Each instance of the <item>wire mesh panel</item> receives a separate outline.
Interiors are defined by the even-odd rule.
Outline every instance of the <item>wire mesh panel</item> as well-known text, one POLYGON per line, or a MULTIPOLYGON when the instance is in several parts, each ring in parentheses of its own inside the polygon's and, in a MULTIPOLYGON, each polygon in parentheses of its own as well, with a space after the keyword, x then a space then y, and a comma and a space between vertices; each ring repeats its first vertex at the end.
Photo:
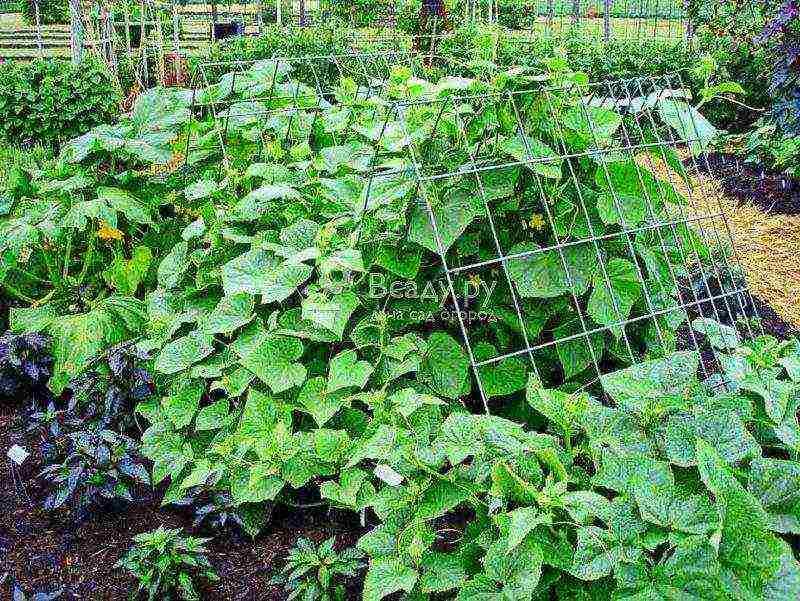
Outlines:
POLYGON ((315 118, 324 112, 329 113, 335 103, 342 107, 357 104, 370 98, 383 96, 389 84, 390 69, 404 68, 415 74, 441 60, 432 56, 422 56, 405 51, 385 51, 378 53, 296 57, 285 57, 259 61, 213 62, 200 65, 195 81, 192 115, 211 116, 210 129, 188 137, 186 160, 200 160, 217 149, 222 155, 224 165, 230 165, 232 147, 228 140, 229 134, 246 129, 263 148, 273 130, 258 126, 266 119, 268 124, 283 123, 286 129, 284 139, 289 139, 292 128, 312 127, 315 118), (336 94, 343 81, 352 82, 353 88, 336 94))
POLYGON ((357 245, 369 254, 384 278, 369 282, 369 293, 390 323, 461 338, 485 412, 491 411, 492 398, 504 396, 514 374, 531 370, 549 385, 581 387, 620 367, 690 349, 704 351, 699 370, 709 378, 719 371, 706 340, 710 337, 751 337, 760 330, 756 308, 745 284, 722 210, 691 176, 700 169, 709 140, 707 121, 690 105, 679 75, 591 84, 568 77, 556 86, 535 77, 512 79, 498 90, 497 80, 443 76, 436 84, 421 77, 429 72, 425 61, 407 54, 288 59, 206 66, 195 113, 211 112, 186 158, 193 162, 219 152, 228 168, 270 176, 269 184, 247 195, 235 209, 253 215, 288 190, 275 184, 291 177, 278 163, 288 161, 313 192, 303 201, 337 207, 333 213, 356 223, 357 245), (242 144, 252 148, 241 164, 242 144))
MULTIPOLYGON (((526 24, 532 35, 578 35, 608 39, 642 39, 646 38, 679 39, 688 36, 686 4, 685 0, 520 0, 512 5, 512 13, 516 12, 520 15, 516 20, 526 24)), ((508 21, 509 17, 500 16, 500 22, 508 21)))
MULTIPOLYGON (((754 334, 756 310, 744 282, 720 206, 698 201, 705 193, 690 179, 691 168, 697 168, 705 143, 703 118, 687 104, 679 76, 588 85, 575 83, 555 87, 475 96, 457 96, 399 106, 399 121, 409 126, 410 149, 420 185, 419 212, 427 214, 431 230, 411 238, 441 255, 450 293, 483 401, 497 395, 498 379, 514 366, 509 362, 525 356, 546 381, 564 381, 588 369, 600 376, 616 366, 661 357, 678 349, 702 349, 696 330, 714 322, 739 326, 748 337, 754 334), (466 291, 483 283, 485 292, 478 306, 466 291), (422 135, 412 133, 419 123, 434 125, 422 135)), ((700 366, 707 377, 716 369, 708 361, 700 366)))

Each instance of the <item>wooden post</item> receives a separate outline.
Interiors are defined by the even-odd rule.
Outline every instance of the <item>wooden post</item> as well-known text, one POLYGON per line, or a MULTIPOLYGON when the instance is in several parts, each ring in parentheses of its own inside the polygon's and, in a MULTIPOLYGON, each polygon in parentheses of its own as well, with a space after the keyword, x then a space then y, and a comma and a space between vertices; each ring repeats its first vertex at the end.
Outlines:
POLYGON ((158 45, 157 54, 158 52, 157 62, 159 83, 164 86, 166 79, 166 68, 164 46, 164 38, 162 25, 159 10, 159 5, 151 0, 152 4, 152 12, 154 21, 155 33, 157 37, 158 45))
POLYGON ((180 53, 180 22, 178 13, 177 8, 177 4, 175 0, 172 0, 172 10, 173 32, 173 45, 174 51, 178 56, 180 53))
POLYGON ((111 58, 113 53, 110 47, 111 41, 109 29, 110 29, 109 25, 110 19, 106 3, 102 2, 99 7, 99 17, 100 21, 99 26, 99 37, 98 41, 103 60, 110 66, 111 58))
POLYGON ((85 33, 81 16, 81 11, 80 0, 69 0, 70 11, 71 31, 70 42, 71 40, 71 50, 72 62, 77 64, 81 62, 83 57, 84 37, 85 33))
POLYGON ((211 37, 212 41, 216 41, 216 34, 217 14, 217 5, 215 1, 212 1, 211 4, 212 20, 211 33, 211 37))
POLYGON ((282 23, 282 0, 276 0, 276 19, 277 25, 281 25, 282 23))
MULTIPOLYGON (((123 16, 125 31, 125 38, 127 54, 130 55, 132 49, 131 44, 131 40, 130 25, 131 27, 129 7, 127 2, 123 2, 123 16)), ((141 35, 140 37, 140 43, 141 41, 141 35)))
POLYGON ((573 13, 572 17, 573 23, 577 24, 578 22, 580 10, 580 0, 573 0, 573 13))
POLYGON ((112 15, 109 1, 105 0, 101 6, 101 18, 102 22, 101 29, 104 38, 103 45, 106 63, 116 83, 121 91, 121 86, 119 78, 119 70, 117 60, 115 45, 115 33, 112 15))
POLYGON ((611 8, 612 0, 604 0, 604 21, 603 25, 604 31, 604 39, 607 44, 610 41, 611 35, 611 8))
POLYGON ((148 9, 145 0, 140 0, 140 17, 141 37, 140 48, 142 60, 141 62, 142 72, 142 80, 145 88, 148 87, 149 81, 149 75, 148 54, 147 50, 148 44, 146 32, 146 28, 148 9))
POLYGON ((39 6, 39 0, 33 0, 33 4, 35 21, 37 44, 39 52, 39 57, 43 59, 43 45, 41 29, 41 22, 39 6))
POLYGON ((299 24, 301 27, 306 25, 306 17, 305 4, 305 0, 299 0, 299 7, 298 5, 299 13, 299 24))
POLYGON ((552 29, 555 13, 555 3, 554 5, 555 0, 548 0, 547 7, 547 12, 548 26, 552 29))

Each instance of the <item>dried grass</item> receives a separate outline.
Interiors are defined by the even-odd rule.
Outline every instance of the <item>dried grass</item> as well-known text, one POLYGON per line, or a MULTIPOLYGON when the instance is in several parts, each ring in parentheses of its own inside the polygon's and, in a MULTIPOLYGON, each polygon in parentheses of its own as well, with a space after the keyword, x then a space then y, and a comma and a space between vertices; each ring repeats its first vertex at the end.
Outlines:
MULTIPOLYGON (((719 181, 707 174, 696 174, 691 177, 693 185, 692 203, 686 207, 687 217, 713 215, 721 211, 726 219, 702 220, 702 225, 712 240, 727 240, 730 234, 735 254, 731 262, 740 264, 752 294, 769 304, 781 318, 796 326, 800 326, 800 216, 778 215, 769 215, 756 206, 726 196, 719 181)), ((655 161, 650 157, 642 157, 648 166, 661 180, 677 182, 680 178, 660 161, 655 161)))

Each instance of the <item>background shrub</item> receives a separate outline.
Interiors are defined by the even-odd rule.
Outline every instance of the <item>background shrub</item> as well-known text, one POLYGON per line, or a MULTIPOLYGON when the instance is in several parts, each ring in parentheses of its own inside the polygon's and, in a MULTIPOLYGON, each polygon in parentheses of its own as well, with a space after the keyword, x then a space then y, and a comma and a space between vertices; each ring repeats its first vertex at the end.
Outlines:
POLYGON ((0 65, 0 138, 20 144, 27 144, 34 141, 42 144, 55 145, 59 142, 79 135, 98 124, 109 122, 119 110, 121 95, 106 69, 96 61, 86 60, 77 66, 69 62, 49 59, 25 63, 13 62, 0 65))
POLYGON ((385 0, 334 0, 330 4, 330 10, 332 15, 344 22, 357 27, 369 27, 374 26, 384 20, 388 15, 392 13, 396 4, 385 0))
MULTIPOLYGON (((264 28, 260 37, 241 36, 212 45, 204 55, 189 57, 190 70, 196 80, 200 65, 205 62, 215 62, 261 60, 276 57, 321 56, 335 54, 346 54, 352 52, 346 29, 333 26, 290 28, 276 25, 264 28)), ((223 66, 215 72, 206 72, 207 76, 212 79, 229 69, 223 66)), ((298 77, 313 82, 313 75, 307 72, 303 78, 302 70, 298 64, 298 77)), ((329 74, 315 73, 323 80, 328 76, 336 78, 337 74, 333 72, 329 74)))
MULTIPOLYGON (((69 23, 70 19, 69 14, 69 6, 67 0, 39 0, 39 16, 41 24, 60 24, 69 23)), ((34 5, 31 0, 19 0, 19 11, 22 15, 24 20, 29 24, 35 24, 35 18, 34 5)))
MULTIPOLYGON (((572 68, 586 73, 591 81, 600 81, 639 77, 656 77, 679 72, 685 86, 689 87, 696 96, 704 82, 693 74, 699 55, 709 53, 719 66, 718 80, 730 80, 740 82, 747 94, 738 100, 750 107, 762 109, 770 104, 769 82, 763 75, 769 64, 766 52, 744 44, 736 44, 734 39, 706 34, 699 36, 692 46, 681 40, 613 40, 608 43, 596 39, 581 37, 557 39, 547 37, 522 39, 502 30, 471 25, 456 30, 453 36, 440 41, 437 52, 448 59, 465 62, 475 58, 489 59, 503 65, 517 64, 543 68, 544 62, 555 54, 564 56, 572 68)), ((704 114, 717 126, 737 133, 747 130, 759 116, 758 112, 737 104, 715 100, 704 107, 704 114)))

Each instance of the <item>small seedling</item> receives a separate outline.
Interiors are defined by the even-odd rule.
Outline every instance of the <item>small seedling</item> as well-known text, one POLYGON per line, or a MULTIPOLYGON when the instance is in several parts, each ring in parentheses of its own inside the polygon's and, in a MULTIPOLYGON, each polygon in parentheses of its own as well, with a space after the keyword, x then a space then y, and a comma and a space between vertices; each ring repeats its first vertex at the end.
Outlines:
POLYGON ((359 550, 352 546, 339 553, 334 550, 335 537, 331 537, 318 546, 308 539, 302 538, 297 541, 296 545, 290 552, 286 566, 272 580, 273 584, 281 584, 288 594, 287 601, 298 599, 305 601, 344 601, 346 592, 342 583, 337 581, 337 577, 345 576, 350 577, 355 576, 364 565, 362 561, 363 556, 359 550))
POLYGON ((149 601, 179 599, 185 601, 194 601, 200 599, 193 581, 200 577, 214 582, 219 579, 208 559, 205 544, 208 540, 184 535, 180 529, 167 529, 161 526, 154 530, 140 534, 134 537, 135 544, 129 551, 115 566, 129 571, 138 581, 139 585, 134 596, 141 597, 144 593, 149 601))

